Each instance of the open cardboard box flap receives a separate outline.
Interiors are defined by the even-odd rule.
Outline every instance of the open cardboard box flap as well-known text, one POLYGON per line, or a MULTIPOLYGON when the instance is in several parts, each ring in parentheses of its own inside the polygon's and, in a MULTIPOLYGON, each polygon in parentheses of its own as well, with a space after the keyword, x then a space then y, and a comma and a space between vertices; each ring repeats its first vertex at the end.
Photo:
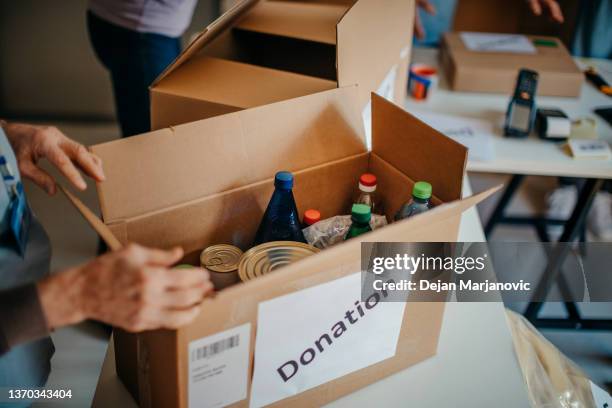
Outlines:
POLYGON ((335 88, 337 82, 280 70, 274 70, 245 63, 217 58, 200 54, 191 57, 189 63, 184 64, 179 75, 172 75, 156 86, 156 92, 161 92, 179 97, 190 98, 191 103, 199 101, 215 101, 215 104, 225 107, 229 112, 263 105, 335 88))
POLYGON ((390 16, 411 16, 414 12, 414 3, 407 1, 386 1, 382 8, 379 0, 360 0, 351 5, 313 4, 296 2, 274 1, 265 1, 258 4, 243 18, 238 21, 236 28, 280 36, 337 45, 337 59, 336 63, 338 84, 340 87, 360 84, 359 100, 362 107, 368 102, 370 90, 376 90, 398 59, 409 53, 409 41, 412 31, 412 17, 402 22, 389 21, 390 16))
MULTIPOLYGON (((189 60, 201 52, 206 53, 205 47, 222 34, 234 27, 280 37, 292 38, 336 46, 336 67, 337 85, 341 87, 359 84, 359 101, 361 109, 368 103, 370 92, 377 89, 390 74, 392 78, 405 72, 405 66, 399 67, 397 63, 407 65, 414 12, 414 2, 402 0, 387 0, 384 7, 380 6, 379 0, 359 0, 351 5, 308 4, 296 2, 243 0, 203 30, 187 47, 181 54, 151 85, 151 89, 160 92, 163 80, 189 60)), ((396 95, 404 95, 405 80, 397 82, 395 91, 396 95)), ((321 79, 319 83, 308 84, 312 86, 324 87, 326 82, 321 79)), ((303 94, 311 92, 306 85, 303 94)), ((168 92, 170 87, 165 87, 163 92, 168 92)))
POLYGON ((337 41, 336 34, 336 26, 350 7, 346 5, 316 4, 306 3, 297 3, 278 1, 262 1, 237 24, 238 28, 252 31, 335 45, 337 41))
MULTIPOLYGON (((107 180, 97 185, 104 219, 108 224, 143 215, 166 208, 187 203, 211 195, 271 179, 278 170, 298 171, 367 152, 362 119, 355 104, 356 86, 328 91, 160 130, 129 138, 93 146, 92 151, 104 160, 107 180)), ((440 134, 398 107, 372 93, 373 153, 406 174, 415 174, 417 179, 430 180, 440 194, 439 198, 445 202, 461 198, 461 179, 465 163, 466 148, 440 134)))
POLYGON ((129 218, 271 178, 280 170, 296 171, 366 152, 362 119, 354 105, 356 86, 328 91, 160 130, 129 138, 93 146, 92 151, 103 159, 107 180, 97 185, 104 220, 108 223, 129 218))
POLYGON ((195 38, 181 53, 174 62, 167 67, 153 82, 150 86, 153 87, 172 72, 175 70, 209 43, 230 26, 248 10, 261 0, 242 0, 216 20, 209 25, 201 32, 195 38))

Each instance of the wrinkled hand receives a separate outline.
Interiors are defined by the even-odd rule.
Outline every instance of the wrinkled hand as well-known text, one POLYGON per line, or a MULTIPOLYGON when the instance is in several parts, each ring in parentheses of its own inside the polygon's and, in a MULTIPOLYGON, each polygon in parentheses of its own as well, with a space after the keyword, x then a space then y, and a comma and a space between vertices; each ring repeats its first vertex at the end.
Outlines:
POLYGON ((212 291, 213 287, 205 270, 197 268, 189 269, 167 269, 183 256, 182 250, 165 251, 148 249, 135 245, 130 245, 126 249, 100 257, 84 267, 83 271, 87 277, 83 292, 83 305, 87 316, 130 331, 140 331, 161 328, 177 328, 191 322, 200 312, 200 305, 205 295, 212 291))
POLYGON ((63 175, 76 187, 81 190, 86 189, 86 183, 78 169, 97 181, 103 181, 105 177, 103 172, 101 159, 90 152, 82 145, 64 135, 60 130, 52 126, 39 126, 17 123, 9 123, 2 126, 15 153, 21 174, 35 183, 52 195, 56 193, 56 185, 54 179, 38 165, 40 159, 45 158, 60 170, 63 175))
POLYGON ((533 13, 537 16, 543 15, 543 11, 545 11, 551 16, 553 20, 559 23, 563 23, 564 17, 561 8, 556 0, 527 0, 530 8, 533 13))
POLYGON ((101 256, 82 266, 54 275, 39 283, 39 292, 41 301, 49 326, 53 328, 75 323, 88 318, 98 320, 134 332, 163 328, 174 329, 189 323, 199 315, 202 299, 213 291, 213 286, 206 271, 200 268, 186 269, 168 269, 181 258, 184 252, 179 248, 169 251, 148 249, 138 245, 132 244, 123 249, 101 256))
MULTIPOLYGON (((415 10, 415 20, 414 31, 417 38, 421 40, 425 37, 425 31, 421 22, 418 10, 415 10)), ((435 15, 436 11, 435 7, 431 4, 429 0, 417 0, 416 3, 418 8, 422 9, 426 12, 431 15, 435 15)))

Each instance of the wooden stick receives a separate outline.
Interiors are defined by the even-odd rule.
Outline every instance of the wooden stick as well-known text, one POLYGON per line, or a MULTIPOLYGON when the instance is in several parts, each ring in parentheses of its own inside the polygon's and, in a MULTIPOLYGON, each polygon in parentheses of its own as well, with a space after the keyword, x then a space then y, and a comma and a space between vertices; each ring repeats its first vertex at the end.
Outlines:
POLYGON ((85 219, 89 223, 105 242, 110 249, 114 251, 122 248, 122 244, 120 242, 108 227, 103 223, 101 219, 88 208, 81 200, 60 184, 56 183, 58 187, 81 214, 85 219))

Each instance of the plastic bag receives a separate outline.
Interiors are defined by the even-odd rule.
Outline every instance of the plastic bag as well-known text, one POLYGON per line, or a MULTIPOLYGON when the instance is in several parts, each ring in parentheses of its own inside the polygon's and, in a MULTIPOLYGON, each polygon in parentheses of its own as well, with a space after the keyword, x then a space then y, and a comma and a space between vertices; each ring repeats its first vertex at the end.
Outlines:
MULTIPOLYGON (((341 215, 322 220, 308 227, 303 230, 304 235, 308 243, 320 249, 326 248, 337 243, 342 242, 351 225, 351 215, 341 215)), ((370 225, 373 230, 381 227, 387 225, 387 218, 383 215, 372 214, 370 225)))
POLYGON ((595 406, 589 378, 571 361, 565 356, 551 343, 538 332, 526 318, 507 309, 507 315, 511 330, 516 352, 529 393, 532 406, 538 408, 591 408, 595 406))

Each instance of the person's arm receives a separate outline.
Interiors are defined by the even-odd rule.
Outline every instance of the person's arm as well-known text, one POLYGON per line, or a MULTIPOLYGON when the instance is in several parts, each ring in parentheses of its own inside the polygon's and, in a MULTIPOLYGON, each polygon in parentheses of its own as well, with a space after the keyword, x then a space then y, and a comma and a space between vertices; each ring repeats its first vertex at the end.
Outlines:
POLYGON ((101 159, 89 151, 81 144, 69 138, 54 126, 38 126, 21 123, 7 122, 0 119, 0 125, 6 134, 7 138, 15 153, 21 175, 31 180, 52 195, 56 192, 55 180, 43 169, 37 163, 44 158, 50 162, 75 186, 81 190, 85 190, 87 184, 79 171, 80 170, 97 181, 103 181, 105 177, 102 167, 101 159))
POLYGON ((30 284, 24 286, 0 292, 0 356, 16 345, 42 337, 48 334, 48 330, 46 320, 40 304, 36 284, 30 284))
POLYGON ((183 251, 179 249, 168 251, 148 249, 137 245, 130 245, 124 249, 101 256, 86 264, 49 276, 36 284, 13 290, 1 293, 0 310, 0 355, 15 345, 44 336, 51 330, 80 322, 86 319, 95 319, 132 332, 162 328, 177 328, 191 322, 200 313, 200 305, 204 297, 214 290, 207 272, 201 268, 185 269, 168 269, 182 257, 183 251))

